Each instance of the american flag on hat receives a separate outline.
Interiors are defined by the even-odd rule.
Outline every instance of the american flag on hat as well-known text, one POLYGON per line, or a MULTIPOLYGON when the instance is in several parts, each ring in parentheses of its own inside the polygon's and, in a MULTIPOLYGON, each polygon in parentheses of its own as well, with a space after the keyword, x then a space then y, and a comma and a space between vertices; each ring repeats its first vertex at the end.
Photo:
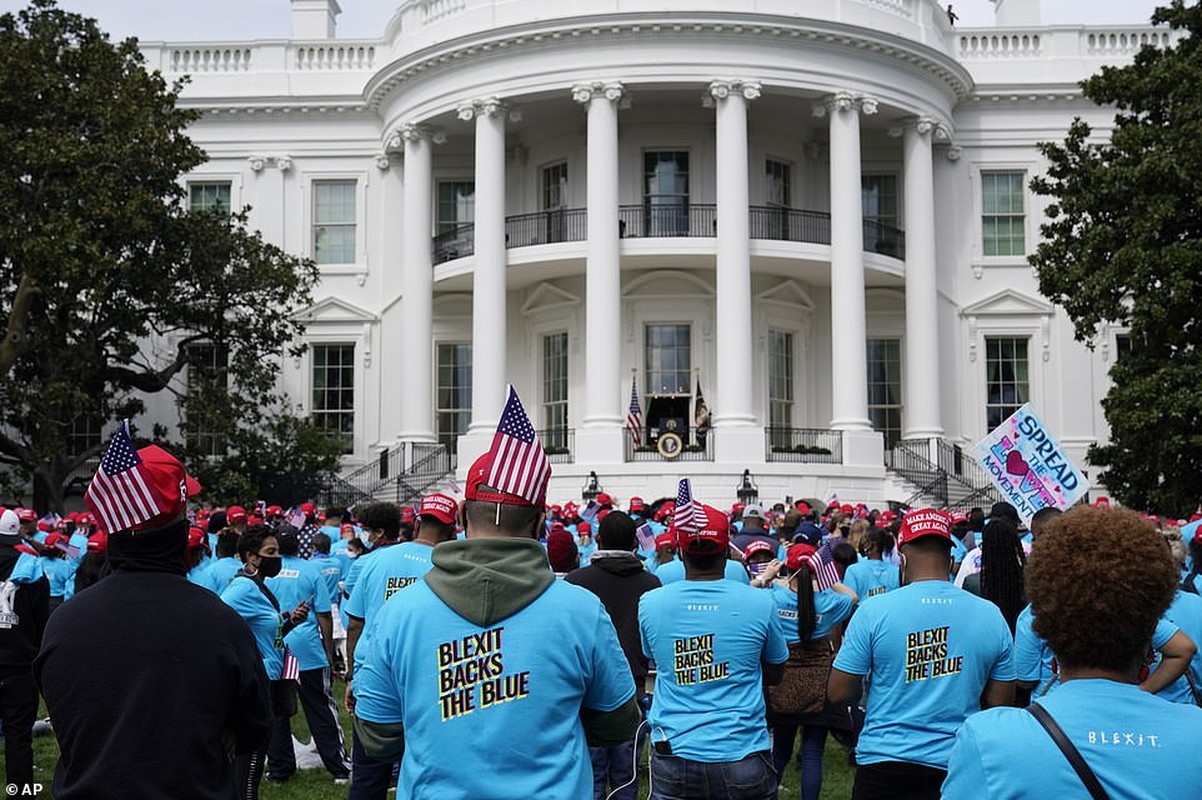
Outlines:
POLYGON ((520 497, 534 505, 541 505, 545 498, 546 487, 551 474, 550 462, 514 388, 511 384, 508 388, 508 397, 495 433, 491 449, 492 459, 486 483, 494 489, 520 497))
POLYGON ((678 485, 678 492, 673 515, 673 527, 686 532, 694 532, 703 528, 706 523, 706 515, 701 503, 694 500, 691 487, 691 482, 689 478, 681 478, 678 485))
POLYGON ((830 588, 840 581, 839 575, 830 544, 826 541, 819 550, 809 557, 808 561, 820 591, 830 588))
POLYGON ((643 429, 643 425, 641 408, 637 391, 637 383, 636 379, 632 378, 631 400, 626 421, 626 426, 631 438, 632 446, 637 447, 642 443, 643 429))
POLYGON ((166 512, 143 472, 143 462, 134 445, 129 428, 129 422, 125 419, 114 433, 97 470, 85 493, 85 501, 89 508, 100 520, 105 530, 113 532, 126 530, 166 512))

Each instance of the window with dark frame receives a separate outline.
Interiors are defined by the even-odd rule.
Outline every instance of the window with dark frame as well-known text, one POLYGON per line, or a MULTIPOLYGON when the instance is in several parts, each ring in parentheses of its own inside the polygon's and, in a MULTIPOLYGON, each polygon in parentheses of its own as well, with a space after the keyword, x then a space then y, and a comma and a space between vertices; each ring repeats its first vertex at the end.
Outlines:
POLYGON ((356 223, 357 185, 355 180, 319 180, 312 183, 313 201, 313 227, 312 234, 313 260, 319 264, 352 264, 356 262, 356 247, 357 227, 356 223))
POLYGON ((992 431, 1030 399, 1028 349, 1028 339, 1015 337, 985 337, 986 361, 986 429, 992 431))
POLYGON ((355 416, 354 393, 354 344, 319 344, 312 346, 312 387, 311 420, 329 438, 341 441, 344 453, 352 453, 354 448, 354 426, 355 416))
POLYGON ((902 436, 901 353, 901 343, 899 339, 868 339, 867 343, 868 393, 868 406, 869 418, 873 428, 883 434, 887 442, 900 441, 902 436))
POLYGON ((471 419, 472 397, 472 348, 470 344, 460 343, 438 343, 437 349, 436 423, 438 441, 446 446, 451 454, 455 453, 459 436, 466 432, 471 419))

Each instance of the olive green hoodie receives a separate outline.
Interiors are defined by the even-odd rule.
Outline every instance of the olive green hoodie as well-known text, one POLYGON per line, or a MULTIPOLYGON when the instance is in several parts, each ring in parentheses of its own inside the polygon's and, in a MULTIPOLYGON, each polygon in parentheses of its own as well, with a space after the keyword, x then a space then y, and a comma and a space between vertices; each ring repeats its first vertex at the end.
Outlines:
MULTIPOLYGON (((432 556, 433 567, 423 579, 437 597, 460 616, 483 628, 506 619, 535 601, 555 580, 549 566, 544 548, 537 542, 529 538, 489 537, 445 542, 434 549, 432 556)), ((603 712, 582 708, 580 714, 588 745, 596 747, 616 746, 633 738, 641 717, 634 697, 614 711, 603 712)), ((404 750, 403 729, 400 724, 373 723, 355 718, 355 729, 368 756, 388 762, 400 757, 404 750)))

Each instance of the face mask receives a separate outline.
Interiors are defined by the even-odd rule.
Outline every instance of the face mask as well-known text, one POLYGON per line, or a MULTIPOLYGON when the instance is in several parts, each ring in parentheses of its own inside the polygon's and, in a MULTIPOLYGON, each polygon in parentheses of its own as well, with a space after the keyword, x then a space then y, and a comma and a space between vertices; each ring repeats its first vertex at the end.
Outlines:
POLYGON ((269 557, 261 555, 258 568, 260 574, 265 578, 271 578, 277 576, 281 570, 282 560, 280 556, 269 557))

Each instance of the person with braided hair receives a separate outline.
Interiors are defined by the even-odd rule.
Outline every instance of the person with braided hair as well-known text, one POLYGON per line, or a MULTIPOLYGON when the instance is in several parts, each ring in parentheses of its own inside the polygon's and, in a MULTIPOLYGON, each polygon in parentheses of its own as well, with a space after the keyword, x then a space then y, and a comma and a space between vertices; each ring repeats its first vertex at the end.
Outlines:
POLYGON ((981 548, 981 572, 967 576, 963 588, 988 600, 999 608, 1013 634, 1017 619, 1026 604, 1023 587, 1023 574, 1026 558, 1016 527, 1006 519, 994 519, 985 526, 981 548))
POLYGON ((772 756, 777 775, 782 777, 792 755, 798 730, 802 729, 802 745, 798 755, 802 800, 818 800, 823 780, 823 757, 828 731, 837 727, 846 729, 850 722, 827 703, 826 686, 837 643, 833 635, 854 611, 858 597, 841 582, 818 592, 809 560, 817 552, 811 544, 800 543, 789 546, 785 563, 773 559, 750 585, 768 586, 790 651, 781 684, 768 687, 768 724, 772 734, 772 756), (787 580, 772 582, 783 568, 787 573, 787 580))

